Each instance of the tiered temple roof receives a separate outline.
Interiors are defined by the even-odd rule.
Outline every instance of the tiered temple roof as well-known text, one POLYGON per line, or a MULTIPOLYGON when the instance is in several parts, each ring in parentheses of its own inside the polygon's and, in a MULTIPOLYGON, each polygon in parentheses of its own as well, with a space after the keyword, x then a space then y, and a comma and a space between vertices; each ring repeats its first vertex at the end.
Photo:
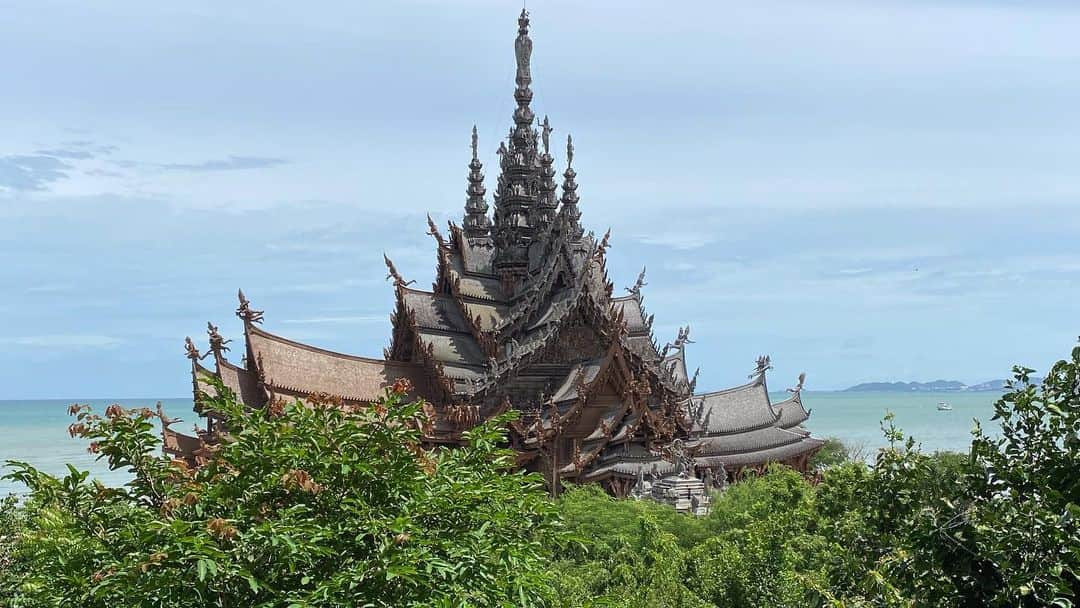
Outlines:
MULTIPOLYGON (((732 389, 696 395, 697 373, 690 375, 686 361, 689 327, 660 349, 643 298, 645 269, 626 295, 615 296, 605 267, 611 232, 599 238, 582 230, 572 140, 568 135, 561 197, 557 195, 549 119, 537 125, 532 110, 529 17, 523 9, 515 42, 517 69, 513 126, 498 150, 500 169, 495 190, 493 218, 489 218, 475 126, 462 227, 450 222, 445 235, 429 217, 428 232, 436 241, 437 277, 430 292, 409 287, 389 258, 384 258, 397 295, 390 344, 381 359, 351 356, 296 342, 263 330, 263 311, 254 311, 242 292, 237 315, 243 320, 245 348, 242 366, 226 361, 227 346, 211 324, 210 344, 215 364, 208 368, 192 343, 188 343, 197 401, 208 376, 216 376, 246 404, 254 409, 278 399, 303 399, 316 394, 334 396, 349 406, 376 401, 397 378, 407 379, 431 418, 425 438, 430 445, 458 443, 463 431, 511 407, 523 414, 512 426, 511 441, 523 465, 543 472, 551 479, 603 482, 615 494, 625 494, 641 470, 664 474, 672 468, 659 454, 675 438, 686 440, 698 468, 731 472, 779 461, 805 468, 807 458, 822 444, 800 427, 810 413, 801 406, 800 384, 788 401, 771 404, 765 382, 768 360, 762 357, 750 383, 732 389)), ((200 438, 183 436, 166 429, 168 450, 192 460, 200 438)), ((214 412, 204 412, 208 419, 207 439, 215 430, 214 412)))

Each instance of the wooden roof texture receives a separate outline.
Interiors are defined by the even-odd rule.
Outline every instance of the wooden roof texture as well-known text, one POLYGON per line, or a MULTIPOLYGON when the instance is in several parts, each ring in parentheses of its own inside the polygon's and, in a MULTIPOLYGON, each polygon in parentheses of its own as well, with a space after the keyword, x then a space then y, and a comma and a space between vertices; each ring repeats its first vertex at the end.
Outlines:
POLYGON ((325 393, 356 401, 372 401, 383 395, 384 389, 400 378, 408 379, 414 386, 423 387, 426 375, 420 364, 366 358, 338 353, 310 346, 272 334, 254 326, 248 326, 247 341, 263 381, 272 387, 298 393, 325 393))

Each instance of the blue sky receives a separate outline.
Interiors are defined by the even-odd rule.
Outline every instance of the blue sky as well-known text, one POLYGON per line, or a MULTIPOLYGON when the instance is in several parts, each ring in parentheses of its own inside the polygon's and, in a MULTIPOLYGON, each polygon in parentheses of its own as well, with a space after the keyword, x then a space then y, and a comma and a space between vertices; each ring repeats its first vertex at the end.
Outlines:
MULTIPOLYGON (((598 233, 613 228, 609 267, 617 286, 630 285, 643 263, 649 270, 645 298, 662 342, 681 324, 693 325, 692 365, 702 365, 702 389, 740 383, 758 354, 772 354, 777 388, 806 370, 811 390, 871 380, 954 378, 970 382, 1005 376, 1013 362, 1042 368, 1065 353, 1080 333, 1080 173, 1079 3, 936 0, 697 2, 582 2, 532 0, 535 111, 550 115, 558 141, 573 132, 584 222, 598 233)), ((185 334, 204 340, 207 319, 236 339, 235 292, 241 286, 265 316, 268 330, 337 350, 377 356, 388 341, 392 293, 380 257, 386 250, 407 278, 430 282, 435 261, 423 214, 458 219, 463 205, 470 127, 477 123, 491 190, 498 139, 511 123, 517 3, 476 0, 457 2, 175 2, 10 0, 0 29, 0 209, 0 398, 180 397, 191 390, 182 343, 185 334)))

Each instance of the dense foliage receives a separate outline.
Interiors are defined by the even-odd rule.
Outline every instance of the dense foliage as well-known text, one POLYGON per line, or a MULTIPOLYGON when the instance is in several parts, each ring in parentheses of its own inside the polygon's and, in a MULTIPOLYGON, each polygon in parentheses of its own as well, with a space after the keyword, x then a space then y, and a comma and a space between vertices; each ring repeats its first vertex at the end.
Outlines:
MULTIPOLYGON (((512 472, 513 454, 498 447, 504 437, 492 424, 473 430, 464 449, 425 452, 418 447, 421 405, 404 402, 399 391, 374 406, 346 412, 331 404, 274 406, 261 413, 246 415, 231 396, 214 399, 207 407, 227 414, 229 438, 207 466, 195 471, 162 457, 149 410, 127 411, 112 405, 102 418, 77 405, 72 433, 87 437, 113 468, 131 468, 135 478, 125 489, 111 489, 86 481, 86 473, 75 471, 59 480, 18 462, 12 477, 26 483, 33 493, 23 512, 18 543, 1 554, 14 574, 0 593, 0 606, 126 607, 131 606, 484 606, 529 605, 541 602, 548 587, 541 561, 557 531, 553 505, 546 499, 539 477, 512 472)), ((0 544, 6 540, 15 512, 0 510, 0 544)))
POLYGON ((80 411, 84 433, 115 467, 133 467, 136 479, 122 491, 94 486, 75 470, 64 479, 50 478, 22 464, 14 475, 34 491, 24 509, 0 503, 0 606, 161 606, 546 605, 556 607, 937 607, 1074 606, 1080 589, 1080 347, 1054 365, 1040 388, 1028 383, 1030 370, 1017 368, 1015 385, 994 406, 1000 432, 986 433, 976 426, 968 453, 924 453, 886 419, 882 429, 891 443, 871 462, 838 444, 819 460, 820 474, 814 483, 780 465, 735 484, 715 497, 710 515, 694 519, 651 501, 615 500, 595 487, 574 488, 553 504, 541 496, 537 478, 510 471, 509 455, 496 447, 501 435, 492 427, 479 428, 467 449, 426 454, 416 447, 418 407, 393 395, 377 407, 353 413, 296 406, 244 418, 228 399, 215 407, 233 414, 232 438, 207 468, 196 473, 154 455, 157 445, 146 413, 113 411, 102 420, 80 411), (569 539, 553 519, 556 508, 569 539))
POLYGON ((813 486, 794 472, 776 466, 762 476, 740 482, 715 499, 713 512, 706 518, 681 517, 654 503, 613 500, 594 489, 584 488, 567 493, 560 505, 565 524, 585 541, 557 551, 559 606, 771 606, 897 607, 1074 606, 1080 586, 1080 353, 1077 347, 1069 360, 1056 363, 1039 389, 1028 382, 1031 370, 1019 368, 1011 391, 995 404, 995 420, 1001 423, 1001 433, 988 434, 976 426, 969 453, 923 453, 887 419, 882 429, 891 443, 870 466, 837 444, 818 462, 823 467, 821 483, 813 486))

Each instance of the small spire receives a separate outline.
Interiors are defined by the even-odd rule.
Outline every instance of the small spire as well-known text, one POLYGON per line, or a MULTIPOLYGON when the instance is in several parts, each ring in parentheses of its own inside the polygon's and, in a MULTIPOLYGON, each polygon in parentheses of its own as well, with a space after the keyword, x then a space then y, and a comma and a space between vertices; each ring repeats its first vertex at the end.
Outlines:
POLYGON ((575 179, 577 174, 571 165, 573 158, 574 149, 572 141, 572 136, 568 134, 567 141, 567 168, 564 174, 564 179, 562 187, 562 208, 559 213, 564 214, 570 226, 570 236, 575 239, 582 237, 583 231, 580 225, 581 212, 578 207, 579 198, 576 192, 577 186, 575 179))
POLYGON ((516 81, 519 87, 527 88, 531 82, 531 74, 530 63, 532 47, 532 42, 528 35, 529 33, 529 14, 526 8, 523 7, 518 20, 519 27, 517 40, 515 42, 515 47, 517 63, 517 70, 516 81))
POLYGON ((537 203, 534 213, 534 224, 539 228, 550 227, 555 218, 559 204, 555 179, 556 172, 553 166, 554 160, 550 152, 550 135, 553 129, 547 116, 545 116, 543 122, 539 124, 541 128, 541 138, 543 146, 543 154, 539 155, 540 167, 540 178, 537 203))
POLYGON ((463 221, 464 232, 469 239, 489 238, 491 229, 491 222, 487 215, 488 207, 485 197, 486 191, 483 183, 484 177, 481 164, 478 158, 478 140, 477 129, 474 124, 472 131, 471 140, 472 159, 469 164, 468 185, 466 192, 467 196, 463 221))
POLYGON ((530 64, 533 47, 533 43, 529 35, 529 15, 527 10, 523 8, 518 20, 519 24, 518 35, 515 41, 515 54, 517 67, 515 80, 516 84, 515 97, 519 107, 515 112, 515 122, 519 125, 532 125, 533 115, 529 105, 533 96, 530 86, 532 81, 530 64))
POLYGON ((514 43, 516 70, 514 97, 516 105, 513 115, 514 124, 506 142, 500 146, 500 174, 494 196, 494 227, 490 230, 495 250, 492 262, 493 269, 511 283, 526 272, 529 264, 529 250, 538 229, 534 222, 539 216, 537 208, 539 200, 542 162, 537 148, 539 135, 534 128, 535 115, 529 106, 533 98, 530 60, 534 44, 529 36, 529 13, 523 8, 518 20, 518 32, 514 43))

